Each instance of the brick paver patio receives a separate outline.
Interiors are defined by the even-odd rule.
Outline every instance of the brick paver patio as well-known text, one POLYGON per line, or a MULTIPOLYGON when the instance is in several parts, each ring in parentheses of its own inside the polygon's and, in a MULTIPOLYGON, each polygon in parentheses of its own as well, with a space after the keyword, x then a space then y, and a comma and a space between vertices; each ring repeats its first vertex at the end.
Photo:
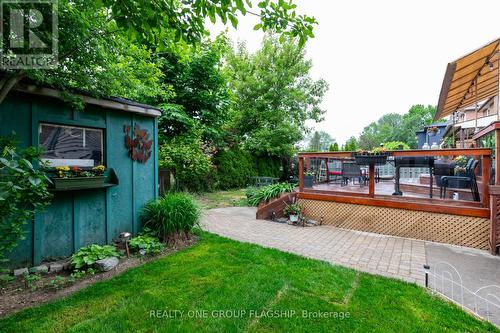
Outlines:
POLYGON ((397 278, 423 285, 424 281, 423 265, 426 261, 425 242, 416 240, 335 228, 330 226, 300 227, 274 222, 255 219, 255 209, 247 207, 231 207, 205 211, 202 220, 202 226, 204 230, 239 241, 248 242, 332 263, 375 274, 397 278))

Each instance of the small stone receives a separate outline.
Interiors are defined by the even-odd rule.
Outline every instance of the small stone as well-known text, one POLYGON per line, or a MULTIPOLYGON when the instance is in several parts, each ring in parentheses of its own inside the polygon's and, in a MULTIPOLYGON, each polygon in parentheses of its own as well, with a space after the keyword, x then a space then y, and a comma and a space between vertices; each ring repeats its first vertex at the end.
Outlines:
POLYGON ((281 223, 287 223, 288 221, 288 219, 284 217, 281 217, 277 219, 276 222, 281 223))
POLYGON ((27 274, 29 272, 28 269, 29 268, 19 268, 21 269, 16 269, 13 271, 13 275, 16 276, 20 276, 24 274, 27 274))
POLYGON ((49 272, 51 273, 55 273, 59 272, 63 270, 63 264, 61 263, 51 263, 49 267, 49 272))
POLYGON ((117 266, 119 262, 118 258, 114 257, 110 257, 105 259, 97 260, 95 263, 96 267, 100 270, 105 272, 110 270, 117 266))
POLYGON ((30 270, 30 272, 35 273, 47 273, 49 271, 49 267, 46 265, 40 265, 38 266, 32 267, 30 270))
POLYGON ((68 259, 68 261, 65 261, 63 264, 63 270, 70 270, 71 268, 71 263, 68 259))
POLYGON ((309 220, 308 219, 307 224, 312 225, 317 225, 317 221, 313 220, 309 220))

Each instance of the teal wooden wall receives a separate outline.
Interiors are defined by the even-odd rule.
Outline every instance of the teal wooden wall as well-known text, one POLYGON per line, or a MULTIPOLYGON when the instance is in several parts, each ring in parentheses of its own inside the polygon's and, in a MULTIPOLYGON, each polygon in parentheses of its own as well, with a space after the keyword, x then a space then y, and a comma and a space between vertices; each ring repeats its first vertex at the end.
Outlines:
POLYGON ((38 146, 38 123, 43 122, 99 128, 105 129, 105 163, 108 168, 113 168, 119 179, 119 185, 111 188, 86 190, 67 192, 56 192, 51 205, 26 225, 26 237, 9 256, 13 266, 31 265, 46 261, 68 256, 83 246, 94 243, 109 244, 123 231, 137 233, 140 229, 140 212, 143 205, 158 196, 157 119, 130 113, 111 110, 88 105, 84 112, 76 112, 59 100, 30 95, 13 93, 0 106, 0 135, 7 135, 15 131, 22 147, 38 146), (133 127, 135 123, 148 130, 154 142, 153 156, 144 164, 132 161, 128 155, 124 143, 123 125, 129 125, 133 127))

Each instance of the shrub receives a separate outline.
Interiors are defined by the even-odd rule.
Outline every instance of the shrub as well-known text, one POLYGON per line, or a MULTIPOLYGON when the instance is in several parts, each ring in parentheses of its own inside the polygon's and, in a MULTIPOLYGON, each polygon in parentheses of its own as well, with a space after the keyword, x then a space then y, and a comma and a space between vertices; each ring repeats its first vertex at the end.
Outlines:
MULTIPOLYGON (((26 230, 25 226, 33 217, 35 213, 41 211, 49 204, 52 197, 48 190, 48 185, 50 181, 42 170, 36 167, 36 164, 43 166, 40 159, 40 152, 35 148, 31 147, 20 151, 16 150, 13 136, 9 138, 5 137, 0 137, 0 264, 7 261, 4 257, 7 251, 13 250, 17 245, 19 241, 25 238, 26 230)), ((0 280, 5 280, 4 275, 7 271, 0 268, 0 280)))
POLYGON ((159 150, 159 162, 161 167, 168 169, 174 173, 176 182, 175 187, 176 190, 184 190, 196 192, 208 191, 213 189, 213 185, 214 181, 212 176, 214 168, 210 156, 202 150, 203 144, 201 139, 196 133, 191 136, 177 136, 162 144, 159 150))
POLYGON ((253 206, 258 206, 261 201, 267 201, 271 199, 279 196, 285 193, 294 191, 296 184, 290 183, 276 183, 256 189, 247 190, 248 203, 253 206))
POLYGON ((148 203, 144 207, 141 216, 142 221, 144 226, 152 230, 158 237, 167 242, 173 240, 175 241, 178 237, 189 237, 189 234, 193 227, 198 223, 201 213, 200 209, 194 200, 190 195, 183 193, 170 193, 159 199, 148 203))
POLYGON ((217 167, 216 180, 217 187, 225 190, 235 188, 242 188, 248 185, 249 178, 257 175, 254 160, 251 154, 238 148, 220 151, 214 158, 214 163, 217 167))
POLYGON ((281 159, 277 157, 271 157, 265 156, 267 157, 255 157, 255 163, 258 176, 264 176, 271 177, 282 178, 283 174, 283 168, 281 159))
POLYGON ((93 244, 86 247, 82 247, 79 251, 72 255, 70 260, 71 264, 76 271, 79 271, 87 269, 92 268, 96 261, 110 257, 118 257, 122 256, 118 252, 114 246, 108 245, 101 246, 96 244, 93 244))
POLYGON ((154 236, 147 234, 142 234, 132 238, 129 242, 130 249, 133 251, 140 252, 142 249, 144 252, 144 254, 155 254, 159 253, 164 249, 164 245, 154 236))

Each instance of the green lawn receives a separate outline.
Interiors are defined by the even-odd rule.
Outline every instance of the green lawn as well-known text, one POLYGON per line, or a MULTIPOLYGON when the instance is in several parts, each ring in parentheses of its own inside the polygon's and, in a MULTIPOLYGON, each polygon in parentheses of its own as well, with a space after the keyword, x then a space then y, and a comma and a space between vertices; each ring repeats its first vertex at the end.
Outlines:
POLYGON ((204 194, 195 195, 196 200, 202 208, 207 209, 228 207, 239 206, 247 206, 246 189, 236 189, 238 190, 221 191, 202 193, 204 194))
POLYGON ((21 312, 0 321, 0 332, 123 332, 127 331, 142 332, 327 332, 382 332, 497 331, 492 325, 477 320, 456 307, 430 295, 423 289, 415 285, 362 273, 270 249, 233 241, 203 232, 201 241, 195 246, 131 270, 108 281, 98 283, 63 300, 21 312), (226 313, 226 315, 240 315, 242 318, 223 318, 219 310, 247 311, 226 313), (309 311, 307 315, 322 314, 331 318, 303 318, 303 311, 309 311))

